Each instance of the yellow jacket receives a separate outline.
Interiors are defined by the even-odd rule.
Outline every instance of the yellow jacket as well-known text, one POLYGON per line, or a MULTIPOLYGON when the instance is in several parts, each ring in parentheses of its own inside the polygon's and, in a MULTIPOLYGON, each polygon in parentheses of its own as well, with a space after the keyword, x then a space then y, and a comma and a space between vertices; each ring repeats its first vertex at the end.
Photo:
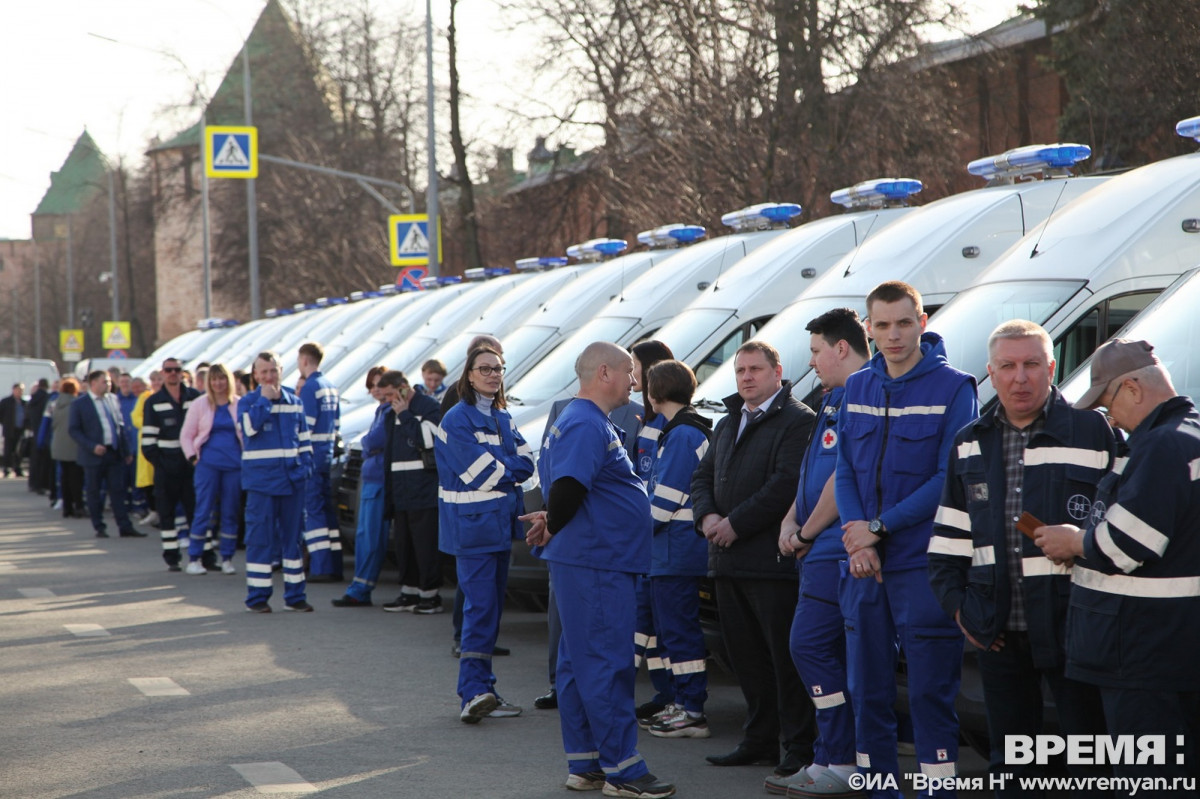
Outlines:
POLYGON ((137 453, 136 486, 140 488, 152 487, 154 482, 154 469, 152 465, 142 454, 141 449, 144 405, 147 398, 153 393, 148 390, 140 395, 130 415, 134 426, 138 429, 137 446, 137 453))

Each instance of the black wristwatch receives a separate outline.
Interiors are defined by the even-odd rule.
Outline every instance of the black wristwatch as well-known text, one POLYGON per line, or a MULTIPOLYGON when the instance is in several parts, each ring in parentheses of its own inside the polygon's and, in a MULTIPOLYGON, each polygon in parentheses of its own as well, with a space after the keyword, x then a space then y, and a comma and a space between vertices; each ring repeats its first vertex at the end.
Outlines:
POLYGON ((869 522, 868 527, 868 531, 881 539, 886 539, 888 535, 888 531, 879 517, 869 522))

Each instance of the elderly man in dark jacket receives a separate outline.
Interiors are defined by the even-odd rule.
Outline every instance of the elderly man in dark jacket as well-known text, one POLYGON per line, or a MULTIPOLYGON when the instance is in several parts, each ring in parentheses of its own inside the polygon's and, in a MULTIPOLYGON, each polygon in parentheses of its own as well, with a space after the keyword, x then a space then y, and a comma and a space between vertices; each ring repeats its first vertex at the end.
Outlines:
POLYGON ((722 633, 730 660, 749 707, 742 741, 731 753, 706 758, 716 766, 748 765, 762 761, 779 764, 776 773, 789 776, 811 761, 816 733, 813 708, 789 654, 789 636, 797 598, 795 562, 779 558, 776 542, 779 526, 793 499, 807 439, 816 415, 791 395, 791 383, 783 380, 778 351, 764 342, 750 341, 734 354, 738 393, 725 399, 729 414, 717 424, 711 445, 694 474, 692 485, 693 514, 698 531, 710 541, 709 574, 715 578, 722 633), (783 742, 784 758, 779 760, 779 742, 783 742))

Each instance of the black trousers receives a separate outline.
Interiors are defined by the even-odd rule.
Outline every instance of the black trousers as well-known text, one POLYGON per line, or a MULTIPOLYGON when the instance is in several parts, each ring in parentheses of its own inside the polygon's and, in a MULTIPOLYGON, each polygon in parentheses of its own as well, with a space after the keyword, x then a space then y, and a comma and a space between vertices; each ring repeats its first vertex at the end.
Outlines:
POLYGON ((4 437, 3 456, 3 464, 4 472, 6 476, 13 470, 18 477, 24 476, 22 471, 20 451, 20 444, 22 436, 22 431, 18 429, 13 431, 11 435, 6 434, 4 437))
POLYGON ((441 555, 438 549, 438 512, 436 508, 409 510, 393 509, 393 529, 395 536, 395 551, 402 586, 415 587, 422 591, 430 591, 441 587, 441 555))
MULTIPOLYGON (((155 507, 159 517, 159 531, 176 531, 176 511, 178 506, 182 504, 189 529, 193 522, 195 501, 194 476, 192 467, 181 459, 179 463, 169 463, 161 459, 155 470, 154 488, 155 492, 155 507)), ((181 554, 177 546, 170 547, 169 536, 164 535, 163 559, 169 565, 178 565, 181 561, 181 554)))
POLYGON ((84 475, 83 470, 75 460, 59 461, 61 468, 62 478, 60 496, 63 503, 63 512, 64 518, 81 515, 85 509, 83 497, 83 489, 84 475))
POLYGON ((782 743, 785 752, 805 763, 811 763, 816 735, 815 711, 793 662, 789 647, 791 629, 798 595, 797 582, 786 580, 718 577, 715 581, 721 628, 731 665, 748 706, 742 744, 753 750, 771 753, 782 743))

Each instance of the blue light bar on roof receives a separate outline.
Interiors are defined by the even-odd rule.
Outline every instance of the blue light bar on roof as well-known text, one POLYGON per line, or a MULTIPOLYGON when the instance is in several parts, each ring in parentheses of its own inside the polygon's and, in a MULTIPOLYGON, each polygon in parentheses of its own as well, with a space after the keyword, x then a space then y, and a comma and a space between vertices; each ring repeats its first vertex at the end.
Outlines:
POLYGON ((922 190, 923 186, 921 181, 913 179, 890 178, 867 181, 834 191, 830 195, 831 201, 848 208, 854 208, 876 206, 892 203, 903 203, 906 199, 922 190))
POLYGON ((488 267, 484 268, 485 277, 492 278, 499 277, 512 274, 512 268, 502 266, 498 267, 488 267))
POLYGON ((432 289, 438 287, 439 283, 437 277, 431 276, 423 277, 419 282, 423 289, 432 289))
POLYGON ((687 225, 675 223, 640 232, 637 236, 638 242, 652 248, 667 248, 690 244, 704 237, 708 233, 705 227, 697 225, 687 225))
POLYGON ((386 284, 378 286, 377 293, 381 296, 390 296, 395 295, 401 292, 401 288, 397 284, 394 283, 390 284, 386 284))
POLYGON ((371 297, 372 296, 379 296, 377 292, 354 291, 349 294, 349 299, 353 302, 357 302, 371 297))
POLYGON ((596 238, 567 248, 567 256, 585 262, 592 262, 615 256, 619 254, 628 248, 628 244, 625 240, 609 238, 596 238))
POLYGON ((1197 116, 1179 121, 1176 126, 1177 135, 1187 138, 1191 138, 1200 142, 1200 116, 1197 116))
POLYGON ((545 256, 543 257, 533 257, 518 259, 515 263, 515 267, 518 272, 538 271, 556 268, 567 264, 569 259, 559 256, 545 256))
POLYGON ((453 275, 445 275, 436 277, 437 285, 442 286, 457 284, 463 283, 463 279, 461 276, 453 275))
POLYGON ((787 226, 788 221, 802 213, 802 208, 799 204, 789 203, 763 203, 724 214, 721 218, 722 223, 738 232, 769 229, 775 227, 787 226))
POLYGON ((969 173, 988 180, 999 178, 1012 178, 1052 170, 1064 170, 1091 156, 1091 148, 1083 144, 1059 143, 1051 145, 1032 145, 1011 150, 999 155, 977 159, 967 164, 969 173))

